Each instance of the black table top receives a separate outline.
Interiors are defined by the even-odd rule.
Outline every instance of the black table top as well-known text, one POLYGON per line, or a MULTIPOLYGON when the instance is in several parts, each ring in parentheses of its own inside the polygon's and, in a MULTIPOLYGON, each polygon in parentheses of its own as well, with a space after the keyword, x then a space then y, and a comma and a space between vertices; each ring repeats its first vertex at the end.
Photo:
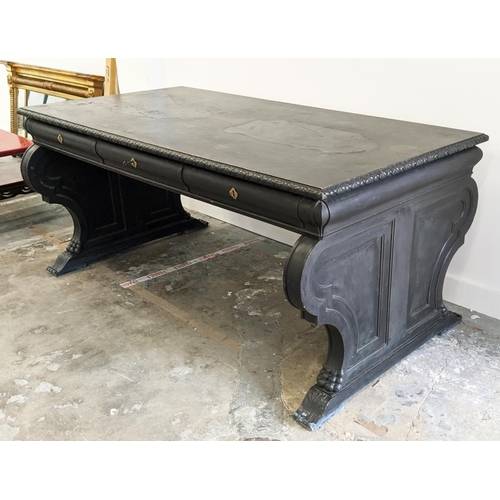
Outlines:
POLYGON ((87 135, 229 175, 319 199, 338 194, 428 163, 488 140, 488 136, 480 133, 272 101, 185 87, 169 88, 20 108, 19 114, 87 135))

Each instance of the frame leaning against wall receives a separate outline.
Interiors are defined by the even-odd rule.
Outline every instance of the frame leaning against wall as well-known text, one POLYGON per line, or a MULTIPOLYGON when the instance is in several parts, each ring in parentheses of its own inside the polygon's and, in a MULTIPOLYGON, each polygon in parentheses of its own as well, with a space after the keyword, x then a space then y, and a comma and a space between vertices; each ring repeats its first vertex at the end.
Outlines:
MULTIPOLYGON (((35 104, 44 104, 51 100, 70 100, 103 96, 119 93, 115 59, 106 59, 105 76, 101 76, 7 61, 0 61, 6 68, 10 99, 10 132, 19 136, 29 139, 29 135, 23 126, 23 121, 17 113, 18 106, 27 106, 35 104), (20 92, 25 93, 21 99, 20 92)), ((31 190, 23 181, 19 167, 21 154, 0 163, 0 200, 31 192, 31 190)))
POLYGON ((42 67, 6 61, 0 61, 6 66, 10 97, 10 131, 15 134, 25 136, 25 132, 18 120, 17 110, 19 106, 19 90, 25 90, 23 106, 29 105, 29 96, 31 92, 43 94, 45 102, 48 95, 64 99, 77 99, 104 96, 105 76, 86 74, 51 68, 42 67))

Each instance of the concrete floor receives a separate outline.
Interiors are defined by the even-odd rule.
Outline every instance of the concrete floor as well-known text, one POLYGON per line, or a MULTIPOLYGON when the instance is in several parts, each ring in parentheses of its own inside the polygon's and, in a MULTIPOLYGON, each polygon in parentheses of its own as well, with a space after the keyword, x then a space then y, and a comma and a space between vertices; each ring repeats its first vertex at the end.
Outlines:
POLYGON ((462 325, 426 344, 347 402, 344 409, 314 433, 304 429, 290 418, 318 374, 327 349, 326 332, 300 319, 299 312, 286 301, 282 289, 282 270, 290 247, 267 239, 125 289, 121 283, 254 238, 252 233, 202 215, 211 224, 207 230, 182 237, 157 241, 114 256, 58 279, 44 271, 63 249, 72 232, 71 218, 63 207, 44 204, 36 193, 0 202, 0 440, 269 440, 310 441, 499 440, 500 432, 500 321, 450 304, 450 308, 465 316, 462 325))

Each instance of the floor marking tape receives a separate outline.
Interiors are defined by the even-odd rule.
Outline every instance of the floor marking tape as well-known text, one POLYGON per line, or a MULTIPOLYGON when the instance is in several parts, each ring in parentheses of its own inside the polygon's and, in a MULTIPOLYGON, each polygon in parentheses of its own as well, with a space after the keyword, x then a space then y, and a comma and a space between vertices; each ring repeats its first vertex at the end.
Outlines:
POLYGON ((138 278, 119 284, 123 288, 127 288, 142 282, 148 281, 156 278, 196 264, 213 258, 219 255, 222 255, 239 249, 264 240, 264 238, 258 237, 251 240, 228 247, 217 251, 188 261, 138 278))
POLYGON ((30 200, 36 198, 37 198, 40 196, 37 194, 33 195, 12 199, 10 199, 6 201, 2 201, 1 200, 0 205, 7 205, 19 203, 30 200))

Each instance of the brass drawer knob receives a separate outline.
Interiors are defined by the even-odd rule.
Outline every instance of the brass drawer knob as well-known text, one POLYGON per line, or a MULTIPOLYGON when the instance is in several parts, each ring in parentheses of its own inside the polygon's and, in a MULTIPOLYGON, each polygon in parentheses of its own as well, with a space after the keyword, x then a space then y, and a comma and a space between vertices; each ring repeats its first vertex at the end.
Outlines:
POLYGON ((57 139, 59 143, 63 144, 63 138, 61 134, 58 134, 57 139))
POLYGON ((239 195, 235 188, 233 186, 229 191, 230 196, 235 200, 237 199, 239 195))
POLYGON ((137 168, 138 164, 136 160, 132 157, 130 160, 122 162, 124 163, 122 164, 126 167, 132 166, 133 168, 137 168))

